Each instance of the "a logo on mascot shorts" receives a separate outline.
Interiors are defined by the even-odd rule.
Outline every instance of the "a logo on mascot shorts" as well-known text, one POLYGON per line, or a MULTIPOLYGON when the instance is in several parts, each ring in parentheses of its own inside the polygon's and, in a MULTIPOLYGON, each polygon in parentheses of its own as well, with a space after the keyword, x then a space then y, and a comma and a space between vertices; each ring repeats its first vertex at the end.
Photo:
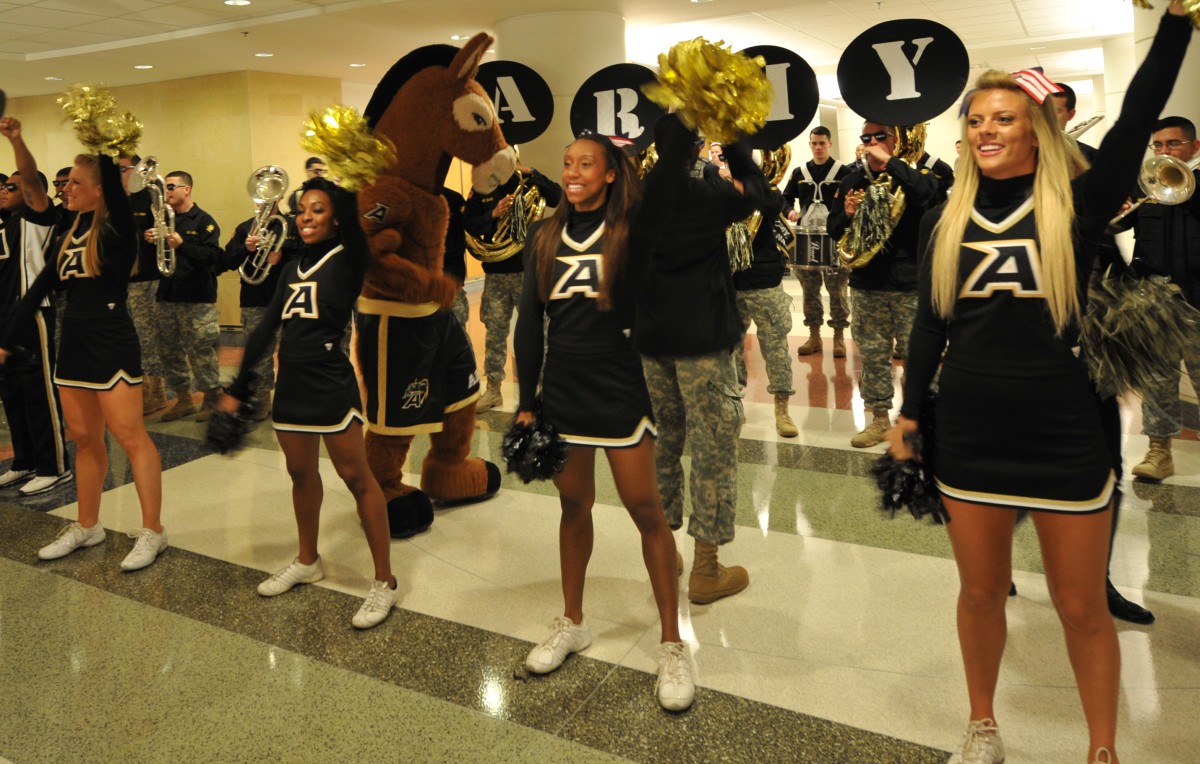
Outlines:
POLYGON ((406 388, 404 394, 404 401, 402 409, 421 408, 428 397, 429 393, 429 382, 428 378, 412 381, 406 388))
POLYGON ((656 79, 651 69, 638 64, 622 63, 605 67, 591 76, 580 86, 573 99, 570 111, 571 130, 576 136, 586 130, 605 136, 621 136, 633 142, 638 151, 646 149, 653 141, 653 125, 666 111, 655 104, 641 92, 641 86, 656 79))
POLYGON ((954 32, 939 23, 925 19, 901 19, 881 23, 865 31, 852 41, 839 60, 837 76, 843 99, 854 112, 873 122, 894 125, 912 125, 934 118, 954 104, 965 88, 969 72, 969 59, 965 46, 954 32))
POLYGON ((552 91, 544 79, 530 67, 515 61, 500 60, 485 63, 481 65, 475 79, 491 98, 505 141, 511 145, 519 145, 535 140, 550 126, 554 112, 554 101, 552 91))

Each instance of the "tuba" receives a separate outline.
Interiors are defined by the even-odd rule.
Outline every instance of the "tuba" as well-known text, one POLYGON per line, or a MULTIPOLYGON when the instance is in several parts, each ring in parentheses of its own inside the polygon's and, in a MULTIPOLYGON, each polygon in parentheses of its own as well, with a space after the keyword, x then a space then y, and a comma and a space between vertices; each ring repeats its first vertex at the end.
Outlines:
POLYGON ((467 248, 474 257, 485 263, 496 263, 510 258, 523 250, 529 226, 541 219, 546 207, 546 202, 537 186, 530 181, 530 177, 514 170, 520 179, 513 193, 513 202, 508 211, 499 221, 495 233, 489 238, 477 237, 466 231, 467 248))
POLYGON ((175 270, 175 254, 166 241, 174 232, 174 211, 166 201, 166 190, 164 181, 157 171, 157 159, 149 155, 133 169, 128 188, 130 195, 146 188, 150 193, 157 266, 163 277, 171 277, 175 270))
MULTIPOLYGON (((857 211, 837 245, 838 254, 844 266, 850 269, 864 268, 887 243, 904 212, 906 201, 903 189, 896 187, 887 171, 873 177, 867 160, 864 156, 862 167, 871 183, 867 189, 859 192, 861 200, 857 211)), ((897 141, 893 156, 915 167, 923 153, 926 136, 926 123, 911 126, 895 126, 897 141)))
POLYGON ((248 236, 258 237, 255 252, 238 270, 242 280, 249 285, 260 285, 267 279, 271 266, 269 255, 278 249, 286 236, 288 228, 287 220, 276 212, 278 202, 286 193, 289 181, 286 171, 277 166, 269 165, 258 168, 252 173, 247 182, 247 191, 256 205, 255 219, 248 236))
POLYGON ((1177 205, 1188 201, 1196 190, 1196 181, 1192 170, 1200 164, 1200 157, 1188 163, 1169 155, 1156 155, 1145 160, 1140 170, 1138 179, 1139 185, 1145 195, 1124 211, 1110 221, 1109 225, 1115 225, 1144 203, 1154 203, 1170 205, 1177 205))

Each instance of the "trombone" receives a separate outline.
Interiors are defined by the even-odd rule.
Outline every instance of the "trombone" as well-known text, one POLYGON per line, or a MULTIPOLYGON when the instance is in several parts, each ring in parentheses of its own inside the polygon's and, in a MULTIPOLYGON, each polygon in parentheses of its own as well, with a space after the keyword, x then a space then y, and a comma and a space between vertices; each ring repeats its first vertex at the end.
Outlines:
POLYGON ((157 266, 163 277, 171 277, 175 270, 175 252, 169 246, 167 240, 174 232, 175 212, 166 201, 166 191, 165 182, 157 170, 157 159, 149 155, 133 169, 133 174, 128 185, 130 195, 146 188, 150 193, 157 266))
POLYGON ((1143 204, 1148 202, 1171 205, 1177 205, 1188 201, 1195 192, 1196 182, 1193 169, 1200 165, 1200 157, 1188 163, 1166 154, 1147 158, 1143 163, 1138 178, 1139 185, 1145 195, 1110 221, 1109 225, 1115 225, 1143 204))
POLYGON ((279 249, 288 231, 288 221, 277 212, 277 203, 286 193, 289 182, 287 172, 278 166, 268 165, 259 168, 252 173, 247 182, 247 191, 256 205, 254 222, 249 233, 249 237, 257 237, 255 253, 238 269, 242 280, 249 285, 260 285, 266 280, 272 267, 268 256, 279 249))

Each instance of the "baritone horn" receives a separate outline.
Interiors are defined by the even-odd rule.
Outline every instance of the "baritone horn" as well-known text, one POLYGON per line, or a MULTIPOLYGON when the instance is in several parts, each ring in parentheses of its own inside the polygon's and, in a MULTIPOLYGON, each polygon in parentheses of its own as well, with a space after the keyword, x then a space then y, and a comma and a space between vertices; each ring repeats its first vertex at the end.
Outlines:
POLYGON ((532 181, 529 175, 513 170, 519 177, 517 188, 512 192, 513 202, 499 221, 495 233, 490 237, 476 237, 468 231, 465 236, 468 251, 477 259, 484 263, 494 263, 509 259, 523 250, 528 229, 533 223, 541 219, 547 205, 540 190, 532 181))
POLYGON ((1195 192, 1196 182, 1193 170, 1200 162, 1200 158, 1188 163, 1169 155, 1158 155, 1145 159, 1139 173, 1139 185, 1145 195, 1110 221, 1110 225, 1115 225, 1136 209, 1145 203, 1177 205, 1188 201, 1195 192))
POLYGON ((148 156, 133 168, 128 187, 130 195, 146 188, 150 194, 157 267, 163 277, 171 277, 175 270, 175 252, 169 246, 167 240, 174 232, 175 212, 166 201, 165 182, 158 172, 156 157, 148 156))
POLYGON ((252 173, 247 182, 247 191, 256 205, 254 222, 248 235, 257 238, 255 253, 238 269, 242 280, 249 285, 260 285, 266 280, 272 267, 269 258, 270 254, 278 250, 285 238, 288 230, 287 220, 277 212, 277 204, 286 194, 289 182, 288 175, 283 168, 271 164, 259 168, 252 173))

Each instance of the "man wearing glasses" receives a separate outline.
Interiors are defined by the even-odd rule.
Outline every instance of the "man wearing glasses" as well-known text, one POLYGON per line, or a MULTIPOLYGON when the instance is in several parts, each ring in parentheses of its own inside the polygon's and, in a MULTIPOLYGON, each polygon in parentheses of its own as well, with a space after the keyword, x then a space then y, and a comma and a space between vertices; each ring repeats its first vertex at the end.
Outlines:
MULTIPOLYGON (((1124 224, 1132 226, 1136 237, 1134 257, 1155 274, 1169 277, 1182 291, 1190 305, 1200 306, 1200 195, 1193 193, 1189 200, 1179 205, 1144 204, 1125 217, 1124 224)), ((1181 432, 1179 389, 1180 375, 1178 366, 1181 360, 1185 363, 1194 388, 1200 391, 1200 347, 1191 347, 1182 358, 1169 359, 1175 370, 1153 390, 1147 390, 1142 406, 1144 432, 1149 438, 1149 449, 1144 459, 1131 470, 1138 479, 1157 481, 1175 474, 1171 450, 1171 439, 1181 432)), ((1157 123, 1150 145, 1155 155, 1168 155, 1187 163, 1194 162, 1200 147, 1194 122, 1180 116, 1168 116, 1157 123)))
MULTIPOLYGON (((55 355, 53 337, 55 317, 53 308, 45 300, 30 322, 12 338, 21 350, 8 360, 0 377, 0 400, 7 415, 14 455, 10 468, 0 476, 0 488, 18 488, 22 497, 46 492, 72 479, 57 391, 52 382, 55 355)), ((19 301, 47 262, 58 217, 48 195, 48 184, 22 138, 20 121, 11 117, 0 118, 0 134, 10 140, 18 169, 0 185, 0 208, 10 214, 0 230, 0 326, 8 326, 19 301)))
POLYGON ((866 265, 850 270, 849 286, 851 290, 851 331, 859 352, 862 368, 860 391, 868 416, 865 428, 851 438, 851 446, 863 448, 884 442, 883 434, 891 425, 890 415, 893 399, 892 354, 894 338, 909 336, 916 311, 919 224, 923 213, 935 203, 938 193, 938 180, 927 167, 914 168, 894 156, 898 128, 866 120, 862 133, 863 166, 855 169, 843 180, 834 198, 827 224, 828 233, 834 241, 839 240, 858 211, 863 197, 873 178, 886 171, 891 176, 893 189, 903 189, 906 199, 905 211, 882 248, 866 265))
MULTIPOLYGON (((316 177, 328 178, 328 169, 324 160, 316 156, 310 156, 305 163, 305 168, 306 180, 316 177)), ((295 216, 298 202, 302 192, 301 184, 297 184, 296 189, 289 195, 288 206, 292 216, 295 216)))
MULTIPOLYGON (((185 171, 174 171, 165 176, 166 202, 174 212, 174 231, 167 237, 167 245, 173 250, 175 266, 173 276, 161 278, 158 285, 156 312, 159 327, 161 359, 167 386, 176 393, 177 402, 161 416, 161 422, 172 422, 194 413, 198 422, 207 422, 219 393, 218 341, 217 280, 222 252, 219 229, 214 219, 192 200, 193 177, 185 171), (205 395, 199 411, 192 399, 192 387, 205 395)), ((154 230, 146 231, 146 241, 154 241, 154 230)))

